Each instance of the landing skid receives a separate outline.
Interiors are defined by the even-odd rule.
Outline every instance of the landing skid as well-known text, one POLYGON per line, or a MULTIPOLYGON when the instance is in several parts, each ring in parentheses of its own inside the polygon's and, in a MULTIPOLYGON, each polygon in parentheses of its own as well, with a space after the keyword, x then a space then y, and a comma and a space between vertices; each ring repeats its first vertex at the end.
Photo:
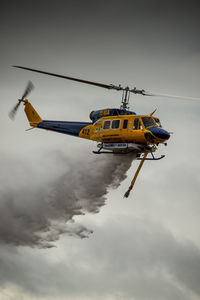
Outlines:
MULTIPOLYGON (((152 158, 145 158, 145 160, 160 160, 164 158, 165 156, 166 155, 162 155, 159 157, 158 158, 154 157, 153 153, 150 154, 152 154, 152 158)), ((143 158, 139 157, 135 158, 138 160, 143 160, 143 158)))
MULTIPOLYGON (((102 151, 103 147, 100 147, 98 151, 93 151, 94 154, 109 154, 124 155, 132 153, 136 153, 136 151, 134 150, 118 151, 102 151)), ((154 153, 150 152, 152 156, 152 158, 145 158, 145 160, 159 160, 165 157, 165 155, 161 155, 161 156, 157 158, 152 154, 154 153)), ((139 157, 139 155, 138 153, 136 160, 143 160, 144 157, 139 157)))

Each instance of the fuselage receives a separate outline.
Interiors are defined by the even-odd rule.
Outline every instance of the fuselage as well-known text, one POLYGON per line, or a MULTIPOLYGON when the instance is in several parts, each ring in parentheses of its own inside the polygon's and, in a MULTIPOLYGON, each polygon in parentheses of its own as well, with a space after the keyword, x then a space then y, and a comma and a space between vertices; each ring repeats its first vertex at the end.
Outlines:
POLYGON ((162 143, 169 139, 170 135, 168 132, 161 128, 159 119, 150 115, 137 115, 134 113, 123 111, 123 114, 119 114, 120 111, 116 110, 118 113, 114 115, 108 112, 114 110, 102 110, 102 118, 100 114, 95 122, 80 122, 60 121, 42 120, 31 104, 26 99, 24 102, 25 108, 25 112, 31 126, 52 131, 75 136, 103 143, 132 143, 145 145, 162 143))
POLYGON ((163 129, 162 129, 158 118, 152 116, 144 115, 136 116, 138 115, 122 115, 118 116, 111 116, 103 117, 99 119, 93 124, 89 124, 83 128, 80 132, 78 136, 84 138, 92 140, 99 142, 108 143, 125 143, 150 144, 156 144, 164 142, 171 137, 169 133, 163 129))

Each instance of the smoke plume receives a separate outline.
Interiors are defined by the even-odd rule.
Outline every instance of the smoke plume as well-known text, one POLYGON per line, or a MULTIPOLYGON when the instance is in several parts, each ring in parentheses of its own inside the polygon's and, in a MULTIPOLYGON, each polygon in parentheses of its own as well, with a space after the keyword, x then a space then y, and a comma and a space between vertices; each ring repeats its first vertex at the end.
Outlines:
MULTIPOLYGON (((88 213, 98 213, 101 207, 105 204, 108 188, 117 188, 126 177, 126 172, 130 167, 134 156, 115 156, 111 155, 105 156, 96 156, 73 158, 64 156, 57 153, 58 160, 62 161, 63 168, 59 175, 45 183, 39 185, 22 183, 19 189, 13 188, 13 179, 7 184, 7 188, 1 184, 0 195, 0 242, 6 244, 44 248, 53 247, 52 242, 58 240, 61 234, 66 234, 82 238, 88 237, 92 231, 74 220, 74 216, 79 216, 88 213)), ((29 175, 25 166, 21 165, 21 176, 25 177, 29 175)), ((48 178, 48 169, 45 174, 48 178)))

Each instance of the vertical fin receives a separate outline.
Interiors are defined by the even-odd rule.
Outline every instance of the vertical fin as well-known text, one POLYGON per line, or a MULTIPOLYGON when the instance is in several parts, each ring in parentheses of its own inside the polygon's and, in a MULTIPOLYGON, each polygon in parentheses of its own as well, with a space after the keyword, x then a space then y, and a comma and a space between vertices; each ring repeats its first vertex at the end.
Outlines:
POLYGON ((24 110, 28 119, 28 120, 30 124, 30 126, 35 127, 37 127, 38 124, 43 121, 42 119, 33 107, 28 101, 29 100, 25 100, 23 101, 25 106, 24 110))

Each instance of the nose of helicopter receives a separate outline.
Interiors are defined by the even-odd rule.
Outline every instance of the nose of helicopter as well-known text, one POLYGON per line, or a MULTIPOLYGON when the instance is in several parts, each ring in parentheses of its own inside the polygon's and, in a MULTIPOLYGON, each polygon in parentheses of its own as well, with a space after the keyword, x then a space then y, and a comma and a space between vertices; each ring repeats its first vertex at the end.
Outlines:
POLYGON ((168 140, 170 137, 170 133, 167 131, 161 128, 157 127, 151 127, 153 128, 148 128, 149 132, 150 130, 154 136, 160 139, 164 140, 168 140))

